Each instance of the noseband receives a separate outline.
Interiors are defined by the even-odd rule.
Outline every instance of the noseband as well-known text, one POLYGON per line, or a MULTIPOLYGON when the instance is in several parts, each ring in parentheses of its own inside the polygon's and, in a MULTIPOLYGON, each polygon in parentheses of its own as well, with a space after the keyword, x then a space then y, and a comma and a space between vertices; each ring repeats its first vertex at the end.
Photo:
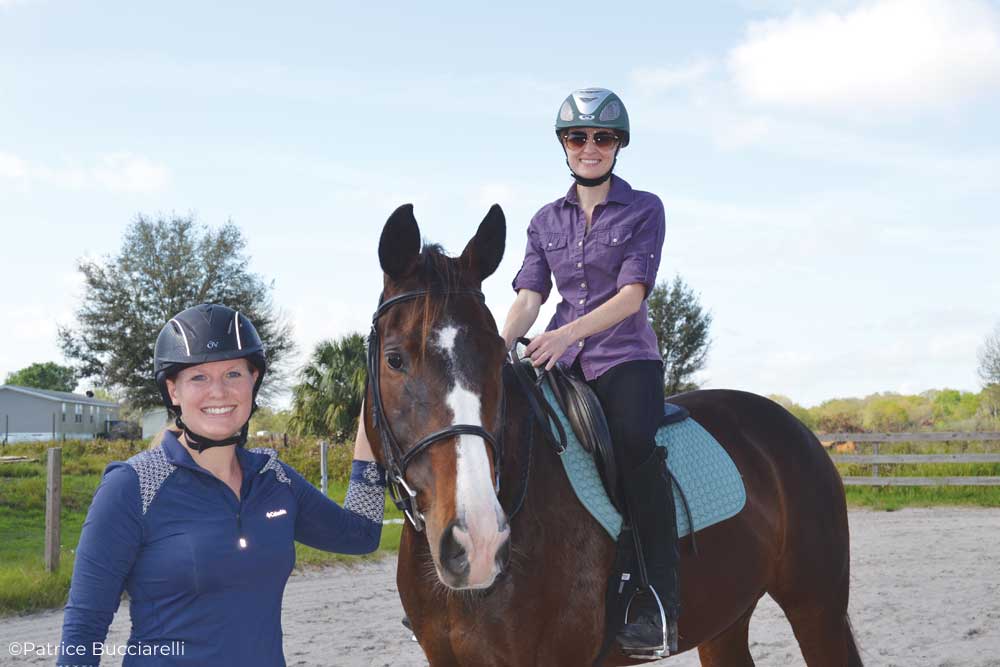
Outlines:
MULTIPOLYGON (((436 296, 467 295, 474 296, 481 302, 486 302, 481 290, 467 289, 439 290, 422 289, 403 293, 384 301, 380 298, 378 307, 373 315, 368 344, 367 359, 368 381, 372 383, 372 407, 373 421, 380 438, 384 464, 387 470, 389 494, 396 507, 405 513, 410 522, 418 532, 424 529, 424 516, 416 507, 417 492, 405 482, 405 473, 410 463, 433 444, 442 440, 462 435, 472 435, 480 437, 489 445, 493 453, 495 474, 494 485, 495 492, 499 493, 502 446, 495 436, 480 426, 469 424, 455 424, 434 432, 424 437, 404 452, 394 435, 388 422, 380 391, 380 366, 381 344, 378 328, 378 321, 392 306, 428 295, 436 296)), ((503 428, 503 415, 501 414, 499 428, 503 428)))

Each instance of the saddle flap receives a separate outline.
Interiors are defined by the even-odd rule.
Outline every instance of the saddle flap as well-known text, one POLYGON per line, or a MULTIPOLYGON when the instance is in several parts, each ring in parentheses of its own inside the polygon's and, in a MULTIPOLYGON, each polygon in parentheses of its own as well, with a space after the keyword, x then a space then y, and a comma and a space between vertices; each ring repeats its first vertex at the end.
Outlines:
POLYGON ((613 445, 604 412, 597 396, 589 386, 557 364, 552 370, 545 374, 545 380, 570 424, 572 429, 584 450, 594 456, 602 480, 612 502, 620 509, 623 505, 619 496, 617 467, 613 445))

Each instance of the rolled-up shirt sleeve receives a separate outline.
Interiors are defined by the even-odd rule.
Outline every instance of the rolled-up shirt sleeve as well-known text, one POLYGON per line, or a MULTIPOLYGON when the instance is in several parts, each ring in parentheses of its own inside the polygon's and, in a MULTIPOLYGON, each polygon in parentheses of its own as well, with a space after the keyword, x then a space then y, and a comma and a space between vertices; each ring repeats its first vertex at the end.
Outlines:
POLYGON ((528 229, 525 256, 521 268, 512 283, 513 290, 529 289, 541 294, 543 304, 547 299, 552 288, 551 275, 551 270, 541 246, 538 232, 536 228, 536 219, 532 220, 528 229))
POLYGON ((109 626, 118 608, 127 578, 139 552, 143 534, 139 480, 134 470, 126 464, 116 462, 109 465, 94 496, 83 527, 75 555, 69 598, 64 612, 61 645, 57 665, 99 665, 101 656, 94 654, 93 648, 105 640, 109 626))
POLYGON ((654 286, 660 262, 665 235, 665 216, 663 206, 659 199, 654 197, 655 202, 644 219, 636 224, 631 237, 627 243, 623 260, 616 284, 618 290, 629 284, 644 284, 647 296, 654 286))

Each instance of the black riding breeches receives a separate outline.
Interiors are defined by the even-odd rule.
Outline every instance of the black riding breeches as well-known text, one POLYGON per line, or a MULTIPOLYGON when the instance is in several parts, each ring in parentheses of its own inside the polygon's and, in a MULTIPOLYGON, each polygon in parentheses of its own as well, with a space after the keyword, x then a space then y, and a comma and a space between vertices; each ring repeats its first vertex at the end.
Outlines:
POLYGON ((619 469, 626 475, 648 459, 655 445, 655 435, 662 420, 664 397, 664 385, 663 366, 660 361, 639 360, 625 362, 612 368, 594 380, 587 383, 597 395, 605 414, 616 455, 620 462, 619 469))

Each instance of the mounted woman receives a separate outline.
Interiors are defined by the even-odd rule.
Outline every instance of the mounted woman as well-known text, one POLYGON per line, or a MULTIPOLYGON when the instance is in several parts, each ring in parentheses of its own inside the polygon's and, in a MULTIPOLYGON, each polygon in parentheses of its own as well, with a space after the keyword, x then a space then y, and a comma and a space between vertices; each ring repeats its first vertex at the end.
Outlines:
POLYGON ((552 287, 553 276, 562 299, 545 332, 534 338, 526 350, 534 365, 550 369, 558 362, 569 368, 595 391, 606 417, 617 460, 623 463, 624 472, 618 485, 624 488, 626 504, 644 553, 650 591, 636 599, 637 616, 619 634, 618 641, 629 653, 663 657, 677 651, 677 619, 680 611, 677 581, 677 536, 671 480, 664 467, 665 448, 656 447, 655 436, 663 414, 663 366, 656 338, 648 319, 646 297, 655 284, 664 238, 664 208, 656 195, 636 190, 612 173, 620 150, 630 143, 629 118, 624 104, 615 93, 598 87, 573 91, 562 104, 556 120, 556 134, 575 182, 565 196, 541 208, 528 226, 528 243, 522 267, 512 283, 517 294, 502 332, 508 348, 529 331, 552 287))

